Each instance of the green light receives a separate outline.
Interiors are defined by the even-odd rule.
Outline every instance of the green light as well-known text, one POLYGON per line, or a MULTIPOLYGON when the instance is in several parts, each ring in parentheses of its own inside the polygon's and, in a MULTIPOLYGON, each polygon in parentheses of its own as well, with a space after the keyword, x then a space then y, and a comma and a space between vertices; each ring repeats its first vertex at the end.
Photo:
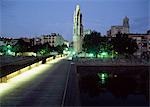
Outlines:
POLYGON ((9 45, 7 45, 7 48, 11 48, 11 46, 9 45))
POLYGON ((11 50, 7 50, 7 53, 10 54, 11 52, 11 50))
POLYGON ((104 79, 108 78, 108 74, 106 73, 99 73, 97 74, 100 79, 104 79))
POLYGON ((95 54, 91 53, 90 52, 89 57, 94 57, 94 55, 95 54))
POLYGON ((68 48, 65 48, 66 51, 68 51, 68 48))
POLYGON ((107 56, 109 54, 106 52, 102 52, 101 55, 103 56, 107 56))
POLYGON ((104 51, 98 54, 99 59, 100 58, 106 58, 111 57, 107 54, 109 53, 104 51))
POLYGON ((100 80, 100 82, 99 80, 100 84, 105 84, 106 82, 107 77, 108 79, 108 74, 104 72, 100 72, 102 73, 97 73, 98 76, 100 80))
POLYGON ((71 53, 74 55, 77 53, 73 52, 71 53))
POLYGON ((69 54, 69 51, 63 50, 63 54, 69 54))
POLYGON ((101 74, 101 79, 104 79, 105 78, 105 74, 101 74))
POLYGON ((71 54, 70 50, 69 52, 68 50, 68 54, 71 54))

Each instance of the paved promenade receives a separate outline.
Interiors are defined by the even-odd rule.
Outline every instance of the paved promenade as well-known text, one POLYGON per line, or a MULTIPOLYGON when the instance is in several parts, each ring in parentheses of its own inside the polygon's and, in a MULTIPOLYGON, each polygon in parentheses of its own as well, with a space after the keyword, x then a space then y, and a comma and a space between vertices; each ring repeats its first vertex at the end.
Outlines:
MULTIPOLYGON (((15 79, 17 81, 13 81, 14 78, 11 79, 7 82, 9 83, 4 83, 0 84, 1 89, 2 88, 7 87, 10 89, 4 90, 0 89, 1 93, 0 94, 0 107, 11 107, 16 106, 23 107, 21 106, 34 107, 49 107, 60 106, 62 102, 62 99, 68 72, 70 69, 70 61, 68 61, 65 59, 59 58, 45 64, 43 64, 38 67, 33 68, 31 71, 31 73, 34 69, 34 73, 30 76, 25 76, 20 79, 19 80, 15 79)), ((29 72, 30 72, 30 71, 26 71, 29 72)))

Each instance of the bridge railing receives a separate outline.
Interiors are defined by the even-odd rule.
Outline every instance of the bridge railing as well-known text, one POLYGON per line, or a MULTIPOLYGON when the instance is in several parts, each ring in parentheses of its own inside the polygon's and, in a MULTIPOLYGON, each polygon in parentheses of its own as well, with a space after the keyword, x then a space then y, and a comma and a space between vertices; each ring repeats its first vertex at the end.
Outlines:
POLYGON ((27 65, 22 67, 23 68, 19 68, 14 70, 13 69, 11 70, 7 69, 7 70, 2 72, 2 67, 0 70, 0 83, 6 83, 8 79, 10 79, 18 75, 31 69, 45 63, 50 61, 56 58, 59 58, 64 56, 66 55, 56 55, 55 57, 53 56, 46 58, 41 59, 35 62, 28 64, 27 65))

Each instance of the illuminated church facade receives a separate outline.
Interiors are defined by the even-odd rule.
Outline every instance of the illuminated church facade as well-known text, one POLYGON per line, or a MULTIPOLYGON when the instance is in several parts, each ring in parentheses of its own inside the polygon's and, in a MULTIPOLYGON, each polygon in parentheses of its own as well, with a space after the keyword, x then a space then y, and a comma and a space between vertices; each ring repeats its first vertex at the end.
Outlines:
POLYGON ((74 10, 73 23, 74 23, 73 26, 73 48, 76 54, 77 53, 78 53, 82 51, 83 36, 83 32, 82 17, 82 13, 81 13, 79 5, 77 5, 75 11, 74 10))

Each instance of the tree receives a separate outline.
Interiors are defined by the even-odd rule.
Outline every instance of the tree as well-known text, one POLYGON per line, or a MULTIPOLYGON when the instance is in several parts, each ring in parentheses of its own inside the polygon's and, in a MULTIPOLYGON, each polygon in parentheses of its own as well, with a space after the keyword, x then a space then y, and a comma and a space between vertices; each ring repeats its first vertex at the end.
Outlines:
POLYGON ((5 55, 11 55, 13 53, 11 53, 13 50, 11 45, 7 44, 8 45, 4 45, 0 46, 0 52, 4 54, 5 55))
POLYGON ((113 44, 113 49, 119 53, 120 54, 130 54, 130 55, 137 51, 138 47, 136 41, 131 38, 129 38, 127 34, 123 34, 119 33, 116 35, 117 36, 111 39, 112 46, 113 44))
POLYGON ((56 51, 61 54, 63 54, 63 50, 65 50, 65 48, 68 48, 67 45, 63 44, 64 45, 60 45, 56 46, 55 51, 56 51))
POLYGON ((48 44, 50 43, 43 43, 45 44, 41 44, 33 46, 32 49, 33 52, 38 53, 41 55, 49 55, 52 50, 52 47, 48 44))
POLYGON ((100 41, 101 37, 101 34, 97 32, 93 31, 95 32, 90 33, 92 34, 85 35, 85 36, 83 40, 83 51, 84 51, 88 53, 93 53, 97 58, 97 55, 101 47, 100 41))
POLYGON ((1 46, 0 47, 0 52, 4 54, 6 54, 6 47, 7 46, 3 45, 1 46))
POLYGON ((104 52, 111 53, 112 49, 113 51, 112 46, 108 38, 109 37, 100 37, 100 52, 104 52))
POLYGON ((21 53, 26 52, 30 49, 31 46, 30 43, 23 41, 25 40, 19 39, 17 43, 16 44, 12 46, 12 51, 16 53, 14 54, 21 52, 21 53))

